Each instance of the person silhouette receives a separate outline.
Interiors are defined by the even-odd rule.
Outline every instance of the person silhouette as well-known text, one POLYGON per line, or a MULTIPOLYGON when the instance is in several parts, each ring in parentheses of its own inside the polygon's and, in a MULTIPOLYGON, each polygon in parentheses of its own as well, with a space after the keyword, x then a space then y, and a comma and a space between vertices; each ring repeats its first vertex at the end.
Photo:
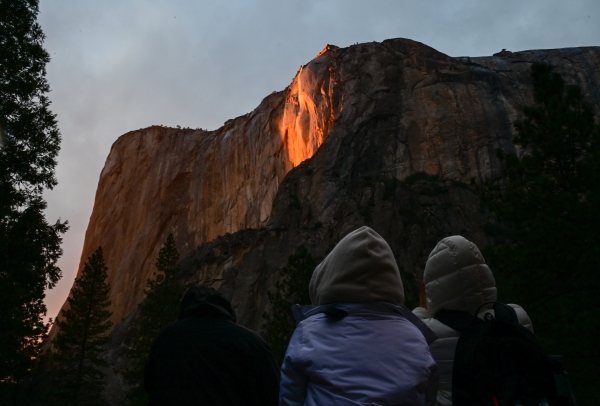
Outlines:
POLYGON ((278 404, 279 368, 269 346, 258 334, 237 324, 235 314, 228 300, 220 293, 212 288, 196 284, 189 288, 182 299, 179 320, 160 331, 153 345, 145 371, 144 387, 148 394, 148 405, 244 405, 269 406, 278 404))
MULTIPOLYGON (((486 264, 484 258, 476 245, 462 236, 457 235, 442 239, 430 253, 425 268, 421 287, 420 306, 412 310, 439 338, 430 345, 431 351, 439 367, 440 378, 436 404, 440 406, 452 405, 452 376, 455 352, 460 333, 435 318, 436 314, 443 309, 465 311, 472 314, 481 306, 487 303, 495 302, 497 298, 496 282, 490 269, 486 264)), ((515 309, 519 324, 533 332, 533 328, 528 315, 520 306, 513 304, 508 304, 515 309)), ((483 319, 485 313, 494 314, 490 304, 480 315, 483 319)))

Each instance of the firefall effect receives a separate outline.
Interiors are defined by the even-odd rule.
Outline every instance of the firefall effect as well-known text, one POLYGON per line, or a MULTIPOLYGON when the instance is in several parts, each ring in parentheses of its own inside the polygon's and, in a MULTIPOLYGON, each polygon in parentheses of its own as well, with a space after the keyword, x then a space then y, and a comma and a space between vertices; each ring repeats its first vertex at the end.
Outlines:
MULTIPOLYGON (((93 210, 86 233, 79 268, 80 272, 84 262, 98 246, 102 246, 109 271, 110 295, 113 327, 133 311, 144 297, 145 283, 155 270, 154 263, 161 245, 172 232, 182 256, 204 243, 224 234, 264 226, 269 219, 273 201, 280 182, 289 171, 314 154, 326 138, 333 115, 331 103, 332 83, 329 76, 332 46, 327 46, 318 57, 300 69, 289 87, 266 97, 254 111, 227 122, 215 131, 180 129, 154 126, 124 134, 114 143, 99 179, 93 210)), ((51 336, 57 334, 54 327, 51 336)))
POLYGON ((335 80, 332 76, 331 64, 332 56, 330 51, 338 47, 327 45, 310 63, 300 68, 291 84, 285 91, 285 105, 280 130, 289 161, 294 168, 303 161, 311 157, 325 140, 334 117, 334 108, 332 104, 335 80))

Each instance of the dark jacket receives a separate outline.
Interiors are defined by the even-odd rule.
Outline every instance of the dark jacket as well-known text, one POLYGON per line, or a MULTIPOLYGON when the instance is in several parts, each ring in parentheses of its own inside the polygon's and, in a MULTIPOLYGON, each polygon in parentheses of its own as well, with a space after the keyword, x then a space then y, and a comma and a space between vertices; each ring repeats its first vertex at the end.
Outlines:
POLYGON ((145 389, 148 394, 149 405, 278 405, 279 368, 267 343, 258 335, 252 331, 236 324, 236 316, 229 302, 219 293, 213 289, 195 284, 184 296, 178 321, 166 327, 155 340, 145 372, 145 389))

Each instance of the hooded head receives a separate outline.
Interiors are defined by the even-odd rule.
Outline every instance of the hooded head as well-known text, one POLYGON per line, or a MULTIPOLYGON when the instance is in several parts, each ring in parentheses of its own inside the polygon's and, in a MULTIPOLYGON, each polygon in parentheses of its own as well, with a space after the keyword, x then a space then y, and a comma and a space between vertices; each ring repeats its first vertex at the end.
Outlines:
POLYGON ((496 301, 497 293, 495 280, 481 253, 475 244, 461 236, 453 236, 442 239, 431 252, 426 264, 423 278, 427 299, 427 308, 434 317, 439 310, 443 309, 467 311, 473 313, 484 303, 496 301))
POLYGON ((192 284, 184 295, 180 307, 180 312, 179 319, 190 317, 224 317, 236 322, 236 316, 234 311, 231 306, 230 302, 219 292, 212 288, 198 284, 192 284))
POLYGON ((404 304, 404 292, 399 270, 390 247, 382 237, 369 227, 363 226, 344 237, 321 263, 315 268, 309 287, 311 301, 313 305, 343 302, 349 303, 370 302, 387 302, 404 304))

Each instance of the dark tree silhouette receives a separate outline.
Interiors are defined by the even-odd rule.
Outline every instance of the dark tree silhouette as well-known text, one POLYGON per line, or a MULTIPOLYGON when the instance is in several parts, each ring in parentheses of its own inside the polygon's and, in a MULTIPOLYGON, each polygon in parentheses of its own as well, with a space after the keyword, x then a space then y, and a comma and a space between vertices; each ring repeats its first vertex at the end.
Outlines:
POLYGON ((133 359, 133 366, 126 374, 126 379, 131 386, 127 396, 130 405, 147 405, 147 396, 143 388, 143 372, 154 340, 160 331, 169 324, 177 320, 179 312, 180 302, 185 289, 176 281, 175 277, 179 270, 179 256, 173 235, 171 233, 160 250, 156 263, 157 270, 147 282, 146 299, 139 305, 140 321, 137 331, 136 338, 129 352, 129 356, 133 359))
POLYGON ((296 325, 291 309, 292 304, 299 304, 303 305, 310 304, 309 284, 316 265, 315 261, 305 247, 301 246, 296 252, 289 257, 286 266, 281 270, 280 279, 276 282, 274 290, 267 293, 272 309, 270 314, 266 312, 263 315, 266 340, 271 347, 278 362, 282 363, 290 339, 295 329, 296 325))
POLYGON ((105 404, 102 393, 105 384, 104 379, 105 375, 100 368, 108 364, 100 356, 101 349, 108 339, 106 335, 111 325, 109 319, 112 313, 106 309, 111 304, 108 298, 110 287, 106 282, 107 276, 107 268, 104 262, 102 250, 100 246, 93 255, 88 259, 80 276, 76 279, 67 302, 67 309, 62 311, 62 321, 58 321, 59 332, 54 343, 54 351, 52 355, 53 365, 51 372, 54 392, 52 397, 56 398, 58 404, 65 405, 98 405, 105 404))
POLYGON ((538 338, 548 352, 565 354, 567 369, 572 376, 575 389, 585 404, 596 404, 600 402, 596 379, 600 374, 600 348, 596 343, 600 324, 597 314, 597 287, 600 282, 600 251, 598 241, 600 223, 600 130, 596 124, 592 107, 586 103, 579 87, 566 86, 561 76, 552 72, 552 67, 542 64, 534 64, 531 71, 536 105, 524 109, 524 119, 515 123, 517 134, 512 141, 522 149, 520 156, 499 154, 506 164, 504 183, 488 183, 481 189, 484 201, 495 215, 498 223, 486 225, 494 243, 483 252, 495 271, 500 293, 509 300, 523 305, 530 315, 538 338))
POLYGON ((60 136, 55 117, 49 109, 48 86, 45 67, 50 59, 43 47, 44 34, 36 19, 39 11, 37 0, 0 0, 0 128, 2 132, 0 142, 0 298, 0 390, 12 385, 16 393, 19 383, 33 366, 49 327, 41 321, 47 310, 43 302, 45 289, 53 287, 61 277, 61 271, 55 264, 62 253, 60 235, 67 230, 66 222, 57 221, 53 226, 48 223, 43 214, 46 204, 42 197, 43 188, 52 189, 56 184, 55 173, 56 159, 60 145, 60 136))

